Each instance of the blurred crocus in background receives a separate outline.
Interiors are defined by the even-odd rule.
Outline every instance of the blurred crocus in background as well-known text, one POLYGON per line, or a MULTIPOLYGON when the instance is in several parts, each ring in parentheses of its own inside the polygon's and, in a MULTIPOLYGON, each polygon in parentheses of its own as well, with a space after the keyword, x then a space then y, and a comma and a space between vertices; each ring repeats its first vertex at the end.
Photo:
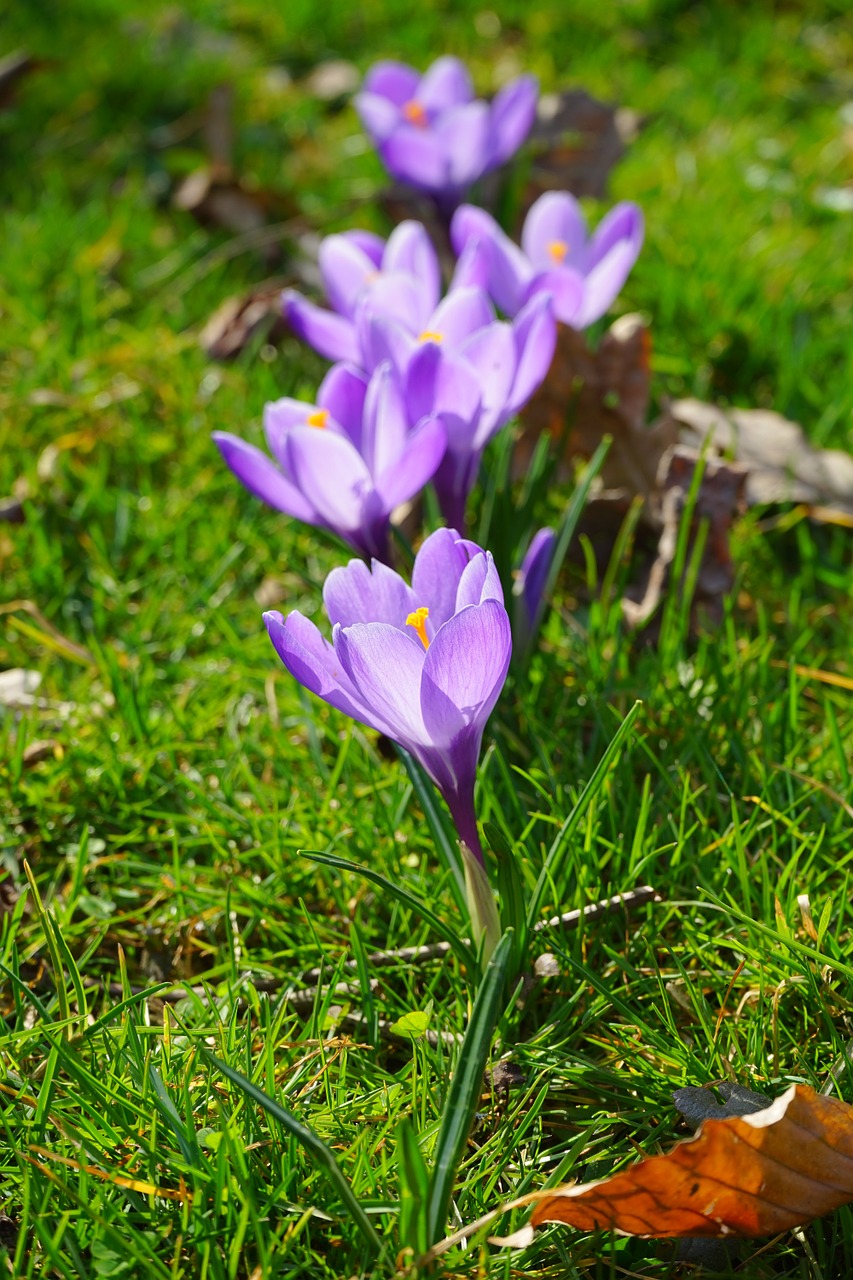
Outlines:
POLYGON ((522 229, 521 248, 512 241, 486 211, 468 204, 456 210, 451 225, 451 239, 456 254, 474 253, 480 257, 488 291, 499 308, 509 316, 514 316, 531 298, 543 292, 551 293, 556 319, 579 330, 585 328, 604 315, 621 290, 639 254, 645 234, 642 212, 633 202, 622 202, 612 209, 589 237, 583 212, 574 197, 564 192, 547 192, 531 206, 522 229))
POLYGON ((440 529, 425 540, 415 559, 411 586, 387 566, 354 561, 329 573, 322 595, 332 628, 332 643, 300 612, 263 614, 269 635, 283 664, 300 683, 325 701, 398 743, 420 763, 444 797, 468 856, 466 865, 472 918, 494 940, 497 919, 493 896, 488 888, 474 805, 474 782, 484 728, 504 684, 511 655, 511 630, 499 578, 491 556, 450 529, 440 529))
POLYGON ((534 636, 544 603, 543 597, 554 554, 556 539, 555 530, 545 526, 535 534, 530 543, 516 574, 513 586, 513 640, 516 653, 522 656, 528 648, 534 636))
POLYGON ((446 55, 433 63, 422 77, 411 67, 395 61, 381 61, 372 67, 354 101, 362 121, 391 176, 431 195, 439 209, 448 215, 457 206, 469 187, 485 174, 508 160, 524 142, 534 122, 539 84, 533 76, 523 76, 502 88, 490 103, 475 97, 469 72, 460 60, 446 55))
POLYGON ((227 465, 251 492, 270 505, 306 523, 328 529, 361 554, 384 561, 390 558, 389 532, 391 511, 415 496, 432 477, 446 450, 446 429, 438 417, 427 415, 412 426, 398 375, 387 361, 369 379, 362 371, 344 364, 333 366, 321 385, 315 405, 285 397, 265 407, 264 430, 273 459, 236 435, 217 431, 213 437, 227 465))

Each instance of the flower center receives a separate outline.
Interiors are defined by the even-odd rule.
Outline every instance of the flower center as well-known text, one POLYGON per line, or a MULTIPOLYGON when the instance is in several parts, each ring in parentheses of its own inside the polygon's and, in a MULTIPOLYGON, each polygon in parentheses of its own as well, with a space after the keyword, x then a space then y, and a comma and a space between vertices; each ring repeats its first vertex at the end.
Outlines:
POLYGON ((418 341, 422 343, 432 342, 439 343, 443 342, 443 335, 439 332, 435 331, 425 330, 418 336, 418 341))
POLYGON ((430 642, 426 632, 426 620, 429 615, 429 608, 422 606, 409 614, 406 620, 406 625, 414 628, 425 649, 428 649, 430 642))
POLYGON ((547 246, 547 252, 556 265, 561 265, 565 259, 569 248, 567 242, 560 240, 553 240, 547 246))
POLYGON ((420 128, 425 128, 428 123, 428 118, 426 110, 422 105, 415 100, 410 100, 403 105, 402 110, 403 116, 412 124, 420 128))
POLYGON ((320 429, 326 428, 329 415, 329 411, 324 409, 319 409, 309 414, 307 418, 307 425, 320 429))

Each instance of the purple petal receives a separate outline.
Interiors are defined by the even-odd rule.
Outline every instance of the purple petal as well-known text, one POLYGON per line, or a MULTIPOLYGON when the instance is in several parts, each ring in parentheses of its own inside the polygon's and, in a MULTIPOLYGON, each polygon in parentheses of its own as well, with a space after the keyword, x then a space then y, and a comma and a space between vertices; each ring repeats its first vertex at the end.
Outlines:
POLYGON ((625 202, 612 209, 596 230, 589 247, 585 299, 577 327, 585 327, 604 314, 619 293, 642 247, 644 232, 643 216, 638 206, 625 202))
POLYGON ((364 299, 364 304, 369 306, 372 312, 389 316, 397 320, 414 334, 420 332, 432 312, 425 306, 426 299, 424 291, 416 277, 402 272, 385 272, 371 285, 364 299))
POLYGON ((314 623, 297 611, 292 612, 286 619, 276 610, 263 613, 263 619, 272 642, 281 660, 289 672, 305 687, 324 700, 357 720, 367 723, 364 709, 332 646, 321 634, 314 623))
MULTIPOLYGON (((476 729, 475 765, 483 729, 504 684, 511 654, 511 630, 508 615, 502 604, 495 600, 488 600, 481 605, 469 606, 449 619, 437 632, 427 651, 423 667, 421 702, 424 723, 429 736, 437 746, 450 743, 465 724, 476 729)), ((474 748, 474 742, 468 741, 468 749, 474 748)))
POLYGON ((294 332, 322 355, 331 360, 349 361, 358 365, 360 354, 355 328, 352 322, 342 316, 319 307, 293 290, 285 290, 283 294, 283 305, 285 318, 294 332))
POLYGON ((498 306, 508 315, 513 315, 521 308, 523 291, 532 276, 532 269, 525 256, 488 213, 473 206, 466 205, 459 208, 454 215, 451 225, 451 238, 455 251, 461 255, 472 244, 478 244, 478 254, 486 261, 488 273, 487 290, 498 306))
POLYGON ((473 287, 489 293, 489 260, 487 248, 477 239, 472 239, 465 246, 457 261, 449 287, 448 293, 459 289, 473 287))
POLYGON ((447 295, 433 313, 428 322, 429 330, 440 335, 441 339, 450 346, 460 344, 472 334, 492 324, 495 318, 494 310, 487 295, 483 290, 472 287, 457 290, 447 295))
POLYGON ((502 164, 518 150, 529 134, 535 119, 538 93, 538 82, 534 76, 522 76, 500 90, 493 100, 491 106, 492 156, 488 168, 502 164))
POLYGON ((226 464, 249 491, 271 506, 307 523, 317 524, 322 522, 322 518, 312 504, 300 491, 264 453, 249 443, 229 433, 215 432, 213 438, 226 464))
POLYGON ((531 280, 524 293, 524 303, 537 295, 546 293, 550 294, 555 318, 565 324, 581 327, 579 320, 583 312, 586 289, 586 284, 580 272, 571 267, 561 267, 539 273, 531 280))
POLYGON ((466 361, 446 350, 444 344, 424 343, 416 350, 408 365, 405 382, 405 396, 411 420, 416 422, 423 416, 435 413, 449 415, 461 424, 468 423, 472 432, 475 428, 480 408, 480 384, 475 370, 466 361))
POLYGON ((427 418, 410 434, 404 453, 376 477, 376 486, 384 507, 390 511, 414 497, 431 479, 443 458, 447 445, 447 434, 443 420, 436 418, 427 418))
POLYGON ((443 186, 451 190, 463 191, 480 177, 487 167, 490 151, 490 114, 488 105, 480 100, 455 108, 442 116, 435 124, 435 135, 441 147, 445 165, 445 176, 443 186))
POLYGON ((357 327, 364 368, 371 372, 387 360, 402 376, 412 356, 419 346, 418 340, 402 323, 390 316, 376 313, 368 298, 360 307, 357 318, 357 327))
POLYGON ((517 635, 526 643, 539 611, 553 557, 556 535, 553 529, 546 527, 539 530, 532 539, 519 570, 512 593, 518 598, 522 616, 517 620, 517 635))
POLYGON ((287 442, 287 460, 295 483, 330 528, 349 538, 365 526, 365 503, 373 488, 371 477, 360 455, 347 438, 323 430, 295 427, 289 435, 287 442))
POLYGON ((400 107, 413 98, 417 92, 420 81, 419 73, 408 65, 394 60, 382 60, 371 67, 365 77, 362 91, 380 95, 400 107))
POLYGON ((328 412, 332 420, 340 425, 357 450, 361 453, 362 425, 368 380, 362 370, 351 364, 341 363, 333 366, 325 376, 318 391, 317 405, 328 412))
POLYGON ((407 219, 398 225, 389 238, 383 259, 383 270, 393 273, 403 272, 418 281, 422 300, 421 309, 423 314, 430 314, 437 304, 441 293, 441 272, 437 253, 423 224, 407 219))
POLYGON ((363 127, 375 145, 379 146, 394 130, 400 122, 400 108, 383 95, 362 91, 354 96, 353 101, 363 127))
POLYGON ((408 747, 423 743, 426 737, 420 705, 420 689, 426 651, 412 629, 406 634, 395 626, 382 623, 357 623, 345 628, 335 627, 333 639, 335 651, 375 724, 396 741, 408 747))
POLYGON ((418 607, 412 590, 399 574, 380 562, 374 561, 370 568, 361 560, 351 560, 347 566, 333 569, 326 579, 323 589, 324 604, 331 624, 349 627, 354 623, 383 622, 405 631, 407 616, 418 607))
POLYGON ((354 229, 339 233, 350 241, 368 257, 378 271, 381 267, 382 259, 385 249, 385 241, 378 234, 362 229, 354 229))
POLYGON ((586 222, 579 204, 568 192, 547 192, 530 207, 522 230, 521 245, 536 272, 540 272, 564 265, 573 267, 581 271, 585 269, 587 250, 587 235, 586 222))
POLYGON ((517 345, 512 326, 503 322, 495 322, 472 336, 462 347, 462 355, 473 367, 478 377, 483 398, 481 416, 473 443, 478 450, 508 418, 507 404, 511 394, 517 361, 517 345))
POLYGON ((487 552, 475 556, 466 567, 459 582, 455 605, 456 613, 468 605, 478 605, 488 599, 495 599, 502 605, 504 600, 501 582, 491 553, 487 552))
POLYGON ((455 613, 458 584, 472 556, 478 553, 480 549, 461 539, 455 529, 442 528, 438 530, 425 539, 415 558, 412 579, 412 591, 417 607, 425 606, 429 608, 429 620, 436 630, 455 613))
POLYGON ((460 59, 450 56, 445 56, 438 59, 427 69, 413 97, 431 113, 439 114, 451 108, 471 102, 474 96, 473 86, 467 67, 460 59))
POLYGON ((448 168, 443 148, 439 140, 432 131, 401 123, 383 141, 380 148, 380 154, 384 164, 392 176, 420 189, 431 191, 440 191, 448 185, 448 168))
POLYGON ((376 274, 375 264, 349 237, 342 235, 332 235, 322 240, 318 256, 320 270, 326 294, 333 310, 351 320, 358 300, 367 285, 376 274))
POLYGON ((376 369, 370 380, 364 405, 363 432, 361 453, 369 471, 374 478, 395 464, 404 451, 408 437, 408 417, 399 376, 390 362, 385 361, 376 369))
POLYGON ((530 300, 519 314, 513 325, 517 356, 515 377, 507 408, 513 414, 519 410, 543 382, 550 368, 556 344, 556 326, 550 294, 540 294, 530 300))
POLYGON ((276 401, 266 403, 263 412, 263 423, 265 436, 270 450, 281 466, 286 467, 285 441, 290 430, 296 425, 307 425, 310 415, 317 413, 317 406, 309 403, 296 400, 289 397, 284 397, 276 401))

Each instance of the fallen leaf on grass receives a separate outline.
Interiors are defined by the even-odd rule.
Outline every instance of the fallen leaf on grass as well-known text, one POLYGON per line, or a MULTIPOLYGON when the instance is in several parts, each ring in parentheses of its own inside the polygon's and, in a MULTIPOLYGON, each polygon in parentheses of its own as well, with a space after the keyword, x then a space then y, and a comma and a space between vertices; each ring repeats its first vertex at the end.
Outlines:
POLYGON ((259 329, 265 325, 269 327, 268 339, 273 342, 285 329, 281 305, 281 294, 284 281, 265 281, 246 295, 227 298, 217 309, 205 324, 199 335, 199 343, 209 357, 219 360, 227 360, 235 357, 242 351, 259 329))
POLYGON ((534 155, 528 188, 525 193, 525 204, 529 205, 543 193, 550 190, 566 190, 577 196, 605 197, 608 174, 639 131, 641 120, 635 112, 599 101, 583 90, 577 89, 543 96, 540 100, 536 119, 529 139, 534 155))
POLYGON ((561 1222, 583 1231, 610 1230, 647 1237, 755 1237, 774 1234, 809 1222, 853 1200, 853 1107, 801 1085, 793 1085, 771 1104, 749 1114, 704 1120, 695 1136, 678 1144, 670 1153, 647 1158, 612 1177, 591 1183, 562 1187, 543 1193, 533 1209, 529 1228, 494 1242, 518 1246, 529 1243, 534 1228, 546 1222, 561 1222))

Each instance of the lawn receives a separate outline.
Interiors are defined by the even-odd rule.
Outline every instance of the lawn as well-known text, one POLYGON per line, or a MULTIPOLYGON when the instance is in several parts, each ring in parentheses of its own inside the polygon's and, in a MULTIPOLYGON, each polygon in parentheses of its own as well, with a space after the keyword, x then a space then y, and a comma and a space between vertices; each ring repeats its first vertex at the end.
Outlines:
MULTIPOLYGON (((502 6, 304 3, 31 0, 4 17, 2 54, 22 48, 36 65, 0 98, 0 153, 7 196, 0 214, 0 495, 9 499, 0 522, 0 887, 3 1026, 0 1032, 0 1246, 12 1276, 242 1279, 403 1275, 427 1245, 543 1185, 600 1178, 686 1135, 671 1096, 681 1086, 734 1081, 773 1098, 797 1081, 852 1101, 853 922, 850 918, 853 568, 849 520, 813 520, 794 504, 747 510, 730 533, 736 580, 717 626, 690 630, 683 596, 673 589, 653 634, 630 634, 617 603, 628 562, 567 561, 530 665, 515 665, 484 735, 476 804, 504 919, 517 927, 486 976, 469 947, 450 822, 430 784, 382 739, 303 690, 277 659, 260 618, 270 607, 320 620, 323 578, 350 555, 336 540, 260 504, 224 467, 210 434, 225 429, 260 444, 263 404, 286 395, 312 401, 327 364, 293 336, 258 332, 231 363, 209 359, 197 336, 218 306, 273 276, 301 282, 318 235, 358 226, 389 234, 384 175, 345 92, 318 97, 315 67, 341 58, 361 75, 380 56, 424 66, 446 51, 466 59, 482 95, 529 70, 548 93, 576 87, 635 112, 639 126, 602 199, 583 202, 594 222, 618 199, 638 201, 646 218, 646 244, 610 316, 641 311, 651 327, 654 404, 684 396, 785 414, 819 447, 853 451, 853 72, 853 36, 844 4, 692 4, 666 0, 502 6), (214 88, 234 86, 234 167, 248 186, 273 194, 281 260, 174 205, 174 189, 206 161, 202 113, 214 88), (536 896, 534 923, 648 884, 657 894, 575 924, 525 933, 523 901, 536 896), (450 1151, 438 1198, 424 1188, 450 1151), (4 669, 37 673, 11 693, 4 669), (448 1129, 474 1110, 469 1136, 448 1129), (413 958, 404 948, 450 944, 413 958)), ((684 1274, 669 1244, 545 1227, 522 1253, 486 1243, 525 1224, 522 1208, 447 1249, 434 1274, 579 1278, 684 1274)), ((742 1243, 714 1274, 839 1279, 853 1274, 853 1216, 845 1207, 801 1230, 742 1243)), ((496 446, 471 501, 471 529, 500 533, 496 446)), ((531 518, 556 524, 575 493, 572 476, 535 497, 531 518)))

